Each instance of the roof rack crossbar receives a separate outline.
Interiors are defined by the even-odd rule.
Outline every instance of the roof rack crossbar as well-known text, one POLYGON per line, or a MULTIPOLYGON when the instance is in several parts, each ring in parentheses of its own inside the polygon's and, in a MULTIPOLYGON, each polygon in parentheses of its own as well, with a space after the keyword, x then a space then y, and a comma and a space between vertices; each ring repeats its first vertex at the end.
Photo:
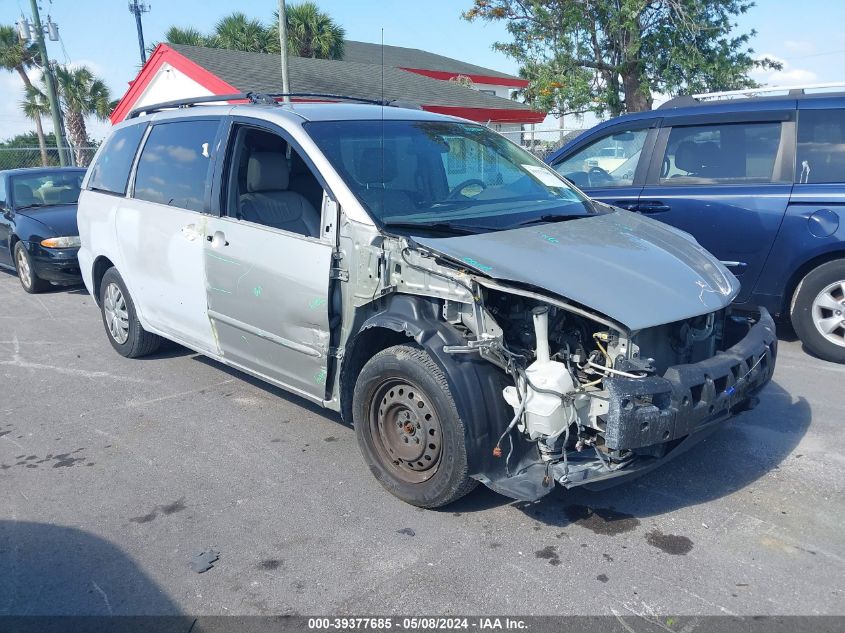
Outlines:
POLYGON ((391 105, 386 101, 343 95, 320 93, 270 93, 265 95, 274 99, 283 97, 304 98, 335 99, 359 102, 374 105, 391 105))
POLYGON ((149 114, 168 109, 175 109, 191 107, 195 105, 233 101, 249 101, 250 103, 268 105, 273 104, 278 105, 278 100, 284 97, 351 101, 374 105, 387 106, 395 105, 401 107, 412 107, 408 103, 395 100, 378 100, 337 94, 293 92, 287 93, 269 93, 247 92, 222 95, 214 95, 174 100, 135 108, 127 115, 127 119, 135 118, 143 114, 149 114))
POLYGON ((127 119, 135 118, 144 113, 149 114, 166 109, 185 108, 200 104, 223 102, 238 100, 246 100, 252 103, 275 103, 274 100, 260 93, 252 92, 220 95, 214 95, 173 100, 145 106, 141 106, 134 109, 127 115, 127 119))

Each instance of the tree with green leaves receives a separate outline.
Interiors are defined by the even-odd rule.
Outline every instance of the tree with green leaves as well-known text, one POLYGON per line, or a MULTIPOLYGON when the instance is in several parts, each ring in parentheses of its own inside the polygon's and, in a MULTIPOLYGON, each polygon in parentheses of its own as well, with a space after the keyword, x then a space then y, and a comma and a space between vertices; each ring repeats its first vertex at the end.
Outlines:
POLYGON ((748 75, 753 68, 780 68, 780 64, 770 59, 757 59, 748 44, 756 32, 736 33, 735 18, 755 6, 751 0, 474 0, 473 6, 462 14, 466 20, 503 21, 513 41, 495 43, 494 48, 519 61, 521 75, 530 82, 523 95, 528 103, 539 109, 562 114, 592 110, 612 115, 651 109, 655 94, 682 94, 753 87, 757 85, 748 75))
MULTIPOLYGON (((35 88, 26 72, 37 65, 39 58, 37 46, 24 44, 20 39, 15 28, 7 25, 0 25, 0 66, 8 71, 18 73, 27 92, 35 88)), ((34 113, 31 117, 34 122, 43 166, 48 165, 47 147, 41 120, 41 113, 34 113)))
MULTIPOLYGON (((192 27, 185 28, 171 26, 164 35, 167 43, 266 53, 279 53, 278 12, 272 25, 268 27, 259 20, 249 18, 241 12, 234 12, 218 21, 212 33, 205 34, 192 27)), ((313 2, 307 0, 299 4, 288 6, 286 12, 288 53, 295 56, 329 59, 341 59, 343 55, 345 31, 313 2)))
MULTIPOLYGON (((91 157, 87 149, 92 144, 89 138, 85 121, 86 116, 93 116, 101 120, 106 120, 111 112, 111 100, 109 90, 105 83, 94 75, 91 70, 84 66, 75 67, 57 66, 55 70, 57 89, 63 112, 68 135, 73 146, 77 165, 86 166, 91 157)), ((46 84, 42 76, 42 83, 46 84)))
MULTIPOLYGON (((320 9, 314 2, 304 1, 299 4, 286 7, 286 18, 288 53, 293 56, 326 59, 342 59, 344 51, 345 29, 333 21, 331 17, 320 9)), ((279 49, 278 21, 280 17, 276 11, 274 23, 271 29, 275 49, 277 53, 279 49)))
MULTIPOLYGON (((183 28, 175 26, 171 26, 165 33, 165 40, 167 43, 205 47, 214 47, 210 37, 205 35, 193 27, 183 28)), ((149 48, 154 49, 155 45, 149 48)))

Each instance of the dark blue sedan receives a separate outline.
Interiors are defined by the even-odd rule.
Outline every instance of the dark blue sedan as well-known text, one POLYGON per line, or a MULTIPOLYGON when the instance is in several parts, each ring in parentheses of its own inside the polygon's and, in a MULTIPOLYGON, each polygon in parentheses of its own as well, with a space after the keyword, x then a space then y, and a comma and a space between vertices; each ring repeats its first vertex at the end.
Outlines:
POLYGON ((76 284, 81 282, 77 253, 80 245, 76 218, 78 198, 85 168, 34 168, 0 171, 0 266, 16 270, 24 290, 29 293, 39 293, 49 288, 52 284, 76 284))
POLYGON ((788 318, 807 349, 819 357, 845 364, 845 93, 805 94, 799 89, 784 96, 738 98, 733 94, 678 98, 653 111, 637 113, 604 122, 581 135, 547 159, 552 167, 595 199, 666 222, 689 233, 736 275, 743 287, 735 303, 752 309, 762 305, 774 314, 788 318))

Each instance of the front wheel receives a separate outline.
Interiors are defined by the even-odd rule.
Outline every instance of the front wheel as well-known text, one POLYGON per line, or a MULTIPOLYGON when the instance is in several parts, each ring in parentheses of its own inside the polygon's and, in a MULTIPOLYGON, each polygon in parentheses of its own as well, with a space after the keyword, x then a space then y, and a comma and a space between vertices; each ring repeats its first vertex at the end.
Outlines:
POLYGON ((807 274, 798 287, 794 297, 790 315, 793 327, 804 345, 811 352, 822 359, 839 363, 845 363, 845 260, 836 260, 822 265, 807 274))
POLYGON ((424 350, 405 344, 382 350, 366 363, 357 380, 353 397, 353 420, 357 439, 365 461, 376 478, 392 494, 412 505, 428 508, 444 506, 464 496, 476 486, 477 482, 469 477, 463 424, 443 373, 424 350))
POLYGON ((14 251, 15 266, 19 280, 23 288, 27 293, 34 294, 42 293, 50 288, 51 284, 47 281, 42 279, 37 276, 32 260, 23 243, 19 241, 15 244, 14 251))
POLYGON ((156 351, 160 346, 162 339, 158 336, 144 330, 137 316, 134 304, 122 278, 115 268, 110 268, 103 276, 100 286, 100 304, 103 322, 105 326, 109 340, 115 350, 124 357, 135 358, 150 354, 156 351))

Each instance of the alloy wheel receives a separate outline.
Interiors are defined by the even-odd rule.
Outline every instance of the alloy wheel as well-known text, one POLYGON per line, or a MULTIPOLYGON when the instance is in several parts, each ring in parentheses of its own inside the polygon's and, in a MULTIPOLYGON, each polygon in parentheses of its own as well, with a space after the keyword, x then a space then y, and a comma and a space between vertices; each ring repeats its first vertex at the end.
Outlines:
POLYGON ((832 283, 821 291, 812 303, 812 319, 817 329, 825 339, 839 346, 845 347, 845 280, 832 283))
POLYGON ((23 249, 19 247, 16 255, 18 274, 23 285, 28 289, 32 287, 32 273, 29 262, 23 249))

